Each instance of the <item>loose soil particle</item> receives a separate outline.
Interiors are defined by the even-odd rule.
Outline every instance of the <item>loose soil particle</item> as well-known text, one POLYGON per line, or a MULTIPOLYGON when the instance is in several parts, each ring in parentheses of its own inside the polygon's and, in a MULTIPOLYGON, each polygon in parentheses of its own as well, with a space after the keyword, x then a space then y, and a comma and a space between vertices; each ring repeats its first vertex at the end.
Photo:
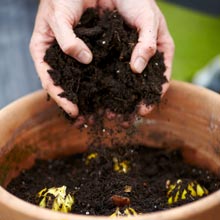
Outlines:
POLYGON ((135 74, 131 71, 129 63, 132 51, 138 40, 138 35, 136 30, 127 25, 117 11, 105 11, 100 17, 97 9, 88 9, 83 15, 79 23, 74 29, 75 34, 85 42, 91 50, 93 54, 93 60, 90 64, 86 65, 80 63, 71 57, 63 53, 59 46, 56 42, 47 50, 44 59, 50 66, 51 68, 48 72, 53 80, 55 85, 63 87, 64 92, 59 95, 77 104, 81 115, 88 115, 96 113, 101 109, 109 109, 113 112, 120 114, 129 114, 135 111, 139 103, 142 101, 147 105, 155 104, 159 103, 162 89, 162 86, 167 80, 164 74, 166 68, 164 62, 163 53, 157 51, 155 55, 150 60, 142 74, 135 74))
POLYGON ((184 182, 183 188, 192 181, 196 181, 208 190, 210 194, 220 188, 220 179, 209 171, 190 166, 184 162, 179 151, 170 151, 159 149, 148 148, 141 146, 127 146, 114 149, 102 147, 91 148, 85 153, 59 159, 46 161, 38 160, 34 166, 30 170, 24 171, 8 185, 7 190, 18 197, 36 205, 36 196, 39 191, 46 187, 59 187, 63 185, 67 186, 67 192, 74 192, 75 202, 71 213, 95 215, 110 215, 115 212, 117 206, 125 207, 127 206, 131 207, 138 213, 145 213, 168 209, 174 207, 191 202, 200 198, 188 195, 185 200, 180 200, 176 203, 168 205, 167 191, 166 186, 169 182, 172 183, 180 179, 184 182), (122 163, 126 161, 129 167, 128 172, 118 172, 114 171, 114 162, 113 158, 117 158, 118 162, 122 163))

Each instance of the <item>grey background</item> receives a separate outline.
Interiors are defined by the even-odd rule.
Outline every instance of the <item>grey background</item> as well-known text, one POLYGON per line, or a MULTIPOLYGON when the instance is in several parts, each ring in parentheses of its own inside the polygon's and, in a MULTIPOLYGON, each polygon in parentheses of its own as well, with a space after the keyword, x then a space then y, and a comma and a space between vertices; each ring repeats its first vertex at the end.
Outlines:
POLYGON ((28 93, 41 88, 41 84, 37 76, 29 51, 29 43, 31 36, 38 4, 38 0, 0 0, 0 108, 1 108, 16 99, 28 93))
POLYGON ((219 17, 220 15, 220 0, 166 0, 169 2, 181 5, 195 10, 203 12, 207 14, 209 14, 213 16, 219 17))

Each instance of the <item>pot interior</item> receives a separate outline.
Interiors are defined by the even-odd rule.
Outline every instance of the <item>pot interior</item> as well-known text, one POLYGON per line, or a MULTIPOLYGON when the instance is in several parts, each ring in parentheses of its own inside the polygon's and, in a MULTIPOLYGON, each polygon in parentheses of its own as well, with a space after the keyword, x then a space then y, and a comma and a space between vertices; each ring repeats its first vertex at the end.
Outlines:
MULTIPOLYGON (((148 146, 168 148, 181 148, 184 157, 188 162, 198 166, 207 168, 218 174, 220 166, 220 99, 219 95, 212 92, 183 83, 173 82, 169 90, 163 99, 160 105, 155 108, 154 111, 145 117, 135 121, 134 126, 127 130, 123 130, 113 121, 106 121, 104 127, 111 128, 115 131, 112 135, 108 135, 106 131, 101 134, 102 143, 99 145, 114 145, 119 143, 125 145, 129 143, 142 144, 148 146), (116 132, 119 128, 121 132, 116 132)), ((41 91, 26 97, 2 110, 0 114, 0 183, 5 188, 12 178, 16 177, 22 169, 29 168, 33 165, 36 158, 41 159, 50 159, 62 156, 85 151, 94 141, 94 137, 91 133, 90 127, 79 129, 76 128, 60 114, 59 109, 53 101, 47 102, 45 93, 41 91)))

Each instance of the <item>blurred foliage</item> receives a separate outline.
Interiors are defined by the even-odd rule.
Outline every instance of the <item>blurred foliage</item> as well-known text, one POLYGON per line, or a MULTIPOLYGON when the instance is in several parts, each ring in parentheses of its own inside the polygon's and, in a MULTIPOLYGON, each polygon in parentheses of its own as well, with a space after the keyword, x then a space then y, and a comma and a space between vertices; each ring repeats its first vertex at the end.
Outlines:
POLYGON ((209 15, 192 10, 181 6, 168 3, 161 0, 157 2, 161 10, 166 18, 170 32, 174 39, 176 48, 175 53, 173 68, 172 78, 178 80, 191 81, 192 78, 195 72, 202 68, 213 58, 218 54, 220 54, 220 17, 213 17, 209 15))

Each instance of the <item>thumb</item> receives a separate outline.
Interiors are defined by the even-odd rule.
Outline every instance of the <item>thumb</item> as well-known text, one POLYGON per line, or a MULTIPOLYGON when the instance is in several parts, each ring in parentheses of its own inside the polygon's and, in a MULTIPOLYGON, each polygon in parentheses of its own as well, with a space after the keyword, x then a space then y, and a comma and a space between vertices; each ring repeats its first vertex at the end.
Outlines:
POLYGON ((155 54, 157 47, 157 32, 159 23, 156 18, 157 15, 153 15, 155 14, 153 13, 150 15, 144 11, 138 16, 138 17, 135 24, 136 27, 139 31, 139 35, 138 42, 133 50, 130 63, 132 71, 136 73, 141 73, 145 68, 150 58, 155 54))
POLYGON ((63 52, 67 54, 84 64, 89 64, 92 60, 92 54, 90 50, 82 40, 77 37, 76 36, 74 32, 73 33, 72 25, 65 20, 66 19, 61 18, 54 23, 50 25, 52 30, 59 45, 63 52))

